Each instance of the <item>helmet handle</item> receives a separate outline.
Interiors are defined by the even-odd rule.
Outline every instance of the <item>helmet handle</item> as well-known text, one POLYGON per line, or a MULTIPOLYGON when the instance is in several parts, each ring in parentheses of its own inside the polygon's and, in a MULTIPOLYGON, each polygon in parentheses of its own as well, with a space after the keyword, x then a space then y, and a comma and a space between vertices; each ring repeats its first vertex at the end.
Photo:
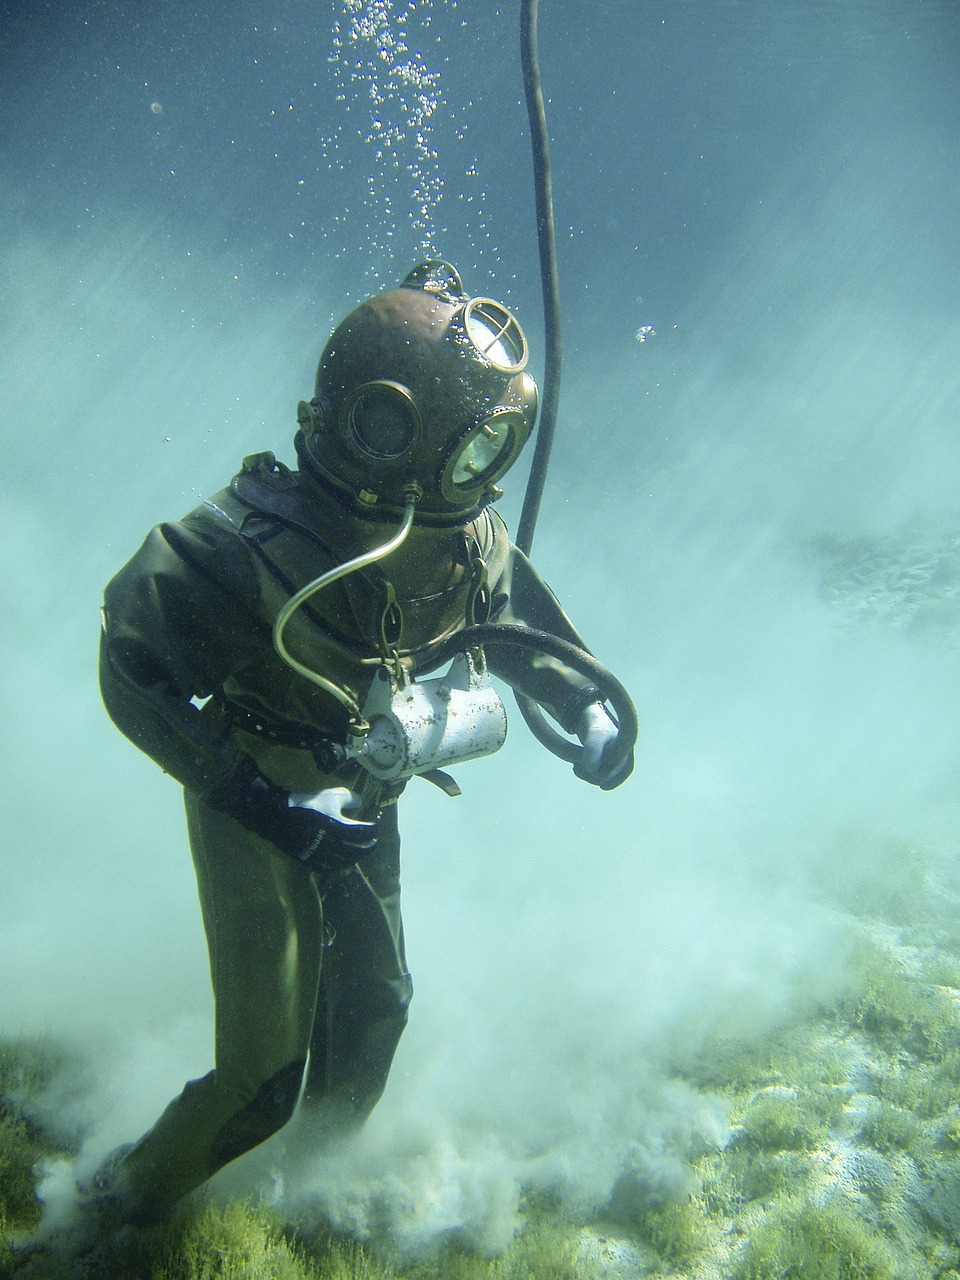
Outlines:
POLYGON ((400 287, 423 290, 454 301, 461 301, 466 299, 459 271, 444 259, 426 259, 413 268, 402 281, 400 287))

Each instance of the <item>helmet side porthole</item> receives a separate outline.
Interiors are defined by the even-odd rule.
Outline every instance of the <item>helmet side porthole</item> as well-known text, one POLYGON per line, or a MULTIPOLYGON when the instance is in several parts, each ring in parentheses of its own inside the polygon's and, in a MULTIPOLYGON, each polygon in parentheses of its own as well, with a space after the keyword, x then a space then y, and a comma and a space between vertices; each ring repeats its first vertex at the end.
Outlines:
POLYGON ((340 418, 341 430, 347 441, 364 456, 380 462, 394 462, 409 456, 418 443, 421 432, 420 417, 410 392, 400 384, 388 381, 374 381, 360 386, 352 391, 342 406, 340 418))

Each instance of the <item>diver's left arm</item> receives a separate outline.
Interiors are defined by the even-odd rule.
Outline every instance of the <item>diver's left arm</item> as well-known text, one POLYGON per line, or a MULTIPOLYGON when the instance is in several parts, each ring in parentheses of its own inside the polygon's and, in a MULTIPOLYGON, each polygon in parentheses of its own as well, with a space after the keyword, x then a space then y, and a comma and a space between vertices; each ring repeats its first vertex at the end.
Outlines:
MULTIPOLYGON (((595 683, 558 659, 534 650, 492 643, 484 646, 489 668, 521 694, 543 706, 567 733, 577 735, 583 746, 583 756, 575 771, 580 778, 609 789, 625 780, 632 770, 632 755, 611 771, 604 767, 604 752, 617 739, 618 728, 606 709, 603 694, 595 683)), ((504 551, 506 533, 498 517, 494 528, 499 548, 490 558, 495 570, 490 586, 491 621, 522 626, 550 633, 586 651, 586 646, 551 589, 541 579, 526 556, 510 543, 504 551)))

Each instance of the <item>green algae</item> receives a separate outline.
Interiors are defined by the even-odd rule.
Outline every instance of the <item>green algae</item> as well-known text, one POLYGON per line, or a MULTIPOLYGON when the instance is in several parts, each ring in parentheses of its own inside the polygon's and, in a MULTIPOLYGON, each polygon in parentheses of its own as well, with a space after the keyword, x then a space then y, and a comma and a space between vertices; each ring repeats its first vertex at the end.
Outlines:
POLYGON ((59 1153, 72 1146, 74 1137, 60 1125, 55 1133, 40 1102, 53 1081, 71 1061, 64 1051, 46 1039, 0 1042, 0 1219, 6 1231, 31 1228, 38 1222, 41 1208, 37 1193, 37 1170, 44 1157, 59 1153))
POLYGON ((711 1234, 705 1219, 705 1207, 698 1197, 691 1197, 682 1200, 669 1201, 657 1208, 649 1211, 638 1225, 638 1237, 650 1246, 669 1269, 680 1270, 692 1264, 710 1243, 711 1234))
POLYGON ((878 1101, 877 1105, 871 1110, 860 1130, 860 1139, 880 1153, 887 1153, 897 1149, 906 1151, 915 1146, 922 1132, 921 1123, 912 1113, 901 1108, 878 1101))
POLYGON ((799 1276, 806 1280, 909 1280, 900 1260, 882 1238, 869 1230, 853 1211, 835 1201, 822 1205, 809 1200, 792 1198, 788 1200, 758 1226, 746 1244, 733 1273, 733 1280, 785 1280, 799 1276))
POLYGON ((823 1137, 823 1125, 812 1121, 797 1094, 786 1095, 776 1092, 763 1092, 754 1099, 739 1118, 739 1135, 741 1139, 767 1151, 795 1151, 814 1148, 823 1137))

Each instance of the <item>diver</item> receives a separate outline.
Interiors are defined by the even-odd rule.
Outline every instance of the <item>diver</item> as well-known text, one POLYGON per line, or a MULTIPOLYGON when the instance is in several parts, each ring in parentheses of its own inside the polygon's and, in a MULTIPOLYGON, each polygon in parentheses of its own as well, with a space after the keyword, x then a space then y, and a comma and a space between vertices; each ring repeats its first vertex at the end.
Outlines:
POLYGON ((215 997, 215 1068, 187 1085, 140 1140, 110 1156, 85 1192, 85 1210, 109 1223, 153 1223, 223 1167, 297 1118, 315 1143, 359 1127, 381 1096, 413 994, 401 924, 397 801, 409 778, 418 773, 456 793, 444 766, 498 747, 505 731, 502 706, 489 684, 490 672, 539 705, 582 744, 577 775, 608 790, 626 780, 633 757, 617 750, 618 728, 597 682, 553 652, 500 642, 508 628, 534 628, 579 651, 583 642, 494 509, 500 477, 513 465, 533 429, 538 400, 523 332, 510 310, 491 299, 468 296, 454 267, 433 259, 416 267, 398 287, 364 301, 335 330, 320 358, 313 399, 299 404, 295 471, 265 452, 248 458, 229 486, 176 522, 159 525, 105 590, 100 676, 104 704, 118 728, 182 786, 215 997), (423 694, 431 709, 452 705, 450 687, 469 705, 457 726, 434 714, 422 741, 402 710, 439 653, 456 649, 460 635, 472 638, 458 658, 462 676, 423 694), (377 695, 388 727, 377 737, 370 708, 377 695))

